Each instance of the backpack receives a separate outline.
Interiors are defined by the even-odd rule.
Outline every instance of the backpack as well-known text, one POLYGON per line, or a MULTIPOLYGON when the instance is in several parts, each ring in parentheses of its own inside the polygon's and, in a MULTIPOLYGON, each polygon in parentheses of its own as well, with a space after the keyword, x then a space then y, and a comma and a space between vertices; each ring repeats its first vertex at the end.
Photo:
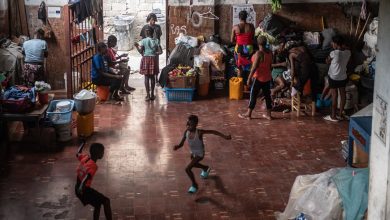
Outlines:
POLYGON ((43 20, 41 21, 45 24, 47 20, 46 6, 44 1, 42 1, 38 10, 38 19, 43 20))

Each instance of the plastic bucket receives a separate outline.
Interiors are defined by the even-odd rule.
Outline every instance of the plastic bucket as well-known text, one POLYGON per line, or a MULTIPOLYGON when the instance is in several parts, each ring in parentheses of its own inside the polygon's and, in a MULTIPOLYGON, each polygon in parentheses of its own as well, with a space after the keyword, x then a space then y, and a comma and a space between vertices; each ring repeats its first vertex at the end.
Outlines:
POLYGON ((98 96, 100 101, 104 101, 108 100, 110 91, 109 86, 97 86, 97 96, 98 96))
POLYGON ((56 132, 56 136, 58 141, 63 142, 70 141, 72 138, 72 130, 71 123, 66 123, 68 124, 62 124, 54 125, 55 130, 56 132))
POLYGON ((42 105, 48 104, 49 102, 49 97, 48 93, 40 93, 39 91, 38 96, 38 102, 42 105))

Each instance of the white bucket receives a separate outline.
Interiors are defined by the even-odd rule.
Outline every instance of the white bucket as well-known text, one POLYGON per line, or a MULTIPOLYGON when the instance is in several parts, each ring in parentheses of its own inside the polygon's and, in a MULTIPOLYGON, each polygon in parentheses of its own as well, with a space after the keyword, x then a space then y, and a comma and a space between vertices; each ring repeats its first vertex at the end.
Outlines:
POLYGON ((72 128, 71 123, 67 123, 69 124, 64 124, 54 125, 54 126, 56 132, 56 136, 58 141, 63 142, 70 141, 72 138, 72 128))

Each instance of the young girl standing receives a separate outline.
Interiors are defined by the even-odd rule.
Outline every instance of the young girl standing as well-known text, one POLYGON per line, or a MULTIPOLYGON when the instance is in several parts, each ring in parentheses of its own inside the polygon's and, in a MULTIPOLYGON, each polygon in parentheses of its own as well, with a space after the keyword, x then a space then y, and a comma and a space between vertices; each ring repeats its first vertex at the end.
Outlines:
POLYGON ((344 42, 342 36, 336 36, 332 38, 332 46, 334 50, 331 52, 327 60, 330 65, 328 73, 329 81, 329 85, 330 91, 332 98, 332 102, 331 115, 325 116, 324 119, 328 121, 335 122, 343 119, 344 117, 343 113, 346 100, 346 93, 345 88, 347 84, 348 80, 347 73, 346 74, 347 69, 347 65, 349 61, 351 54, 350 50, 344 48, 343 46, 344 42), (336 115, 338 100, 338 93, 340 93, 340 103, 339 116, 336 115))
POLYGON ((155 79, 155 75, 159 73, 155 65, 157 65, 155 57, 158 49, 159 43, 157 39, 152 38, 152 29, 148 28, 145 30, 146 38, 142 39, 139 43, 135 43, 137 50, 143 55, 142 58, 140 68, 140 73, 145 76, 145 87, 147 92, 147 96, 145 98, 146 101, 154 100, 155 98, 154 92, 156 80, 155 79))

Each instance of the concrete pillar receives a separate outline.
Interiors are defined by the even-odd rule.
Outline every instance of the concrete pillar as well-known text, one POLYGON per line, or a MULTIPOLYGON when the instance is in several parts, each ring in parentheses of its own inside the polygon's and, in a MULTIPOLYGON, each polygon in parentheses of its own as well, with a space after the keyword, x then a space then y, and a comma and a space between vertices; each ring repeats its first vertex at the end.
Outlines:
POLYGON ((389 70, 390 62, 390 12, 390 1, 386 0, 381 0, 380 3, 379 22, 378 45, 379 50, 377 57, 374 93, 374 102, 372 134, 371 139, 370 162, 369 198, 368 209, 368 220, 381 220, 390 219, 390 198, 389 170, 390 163, 389 156, 390 150, 389 126, 390 122, 386 119, 390 114, 389 107, 390 99, 390 88, 388 85, 390 81, 390 74, 389 70), (382 141, 380 137, 376 135, 381 124, 380 118, 384 120, 386 131, 385 134, 385 142, 382 141), (387 108, 383 117, 376 109, 381 109, 381 105, 383 102, 376 97, 381 97, 382 100, 387 103, 387 108))

